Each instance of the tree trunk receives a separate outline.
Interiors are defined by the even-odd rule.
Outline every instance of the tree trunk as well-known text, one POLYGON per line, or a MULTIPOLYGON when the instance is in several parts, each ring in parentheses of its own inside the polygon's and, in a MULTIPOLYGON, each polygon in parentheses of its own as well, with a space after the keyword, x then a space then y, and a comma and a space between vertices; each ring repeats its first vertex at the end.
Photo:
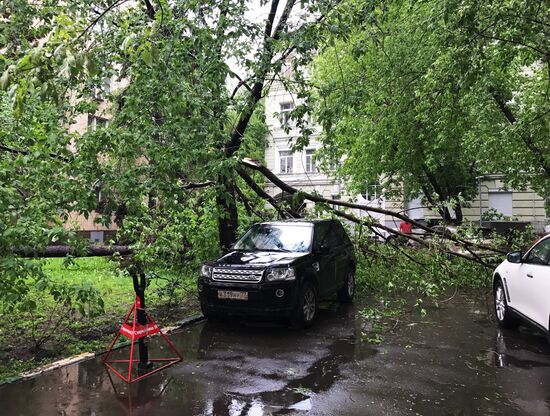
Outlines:
POLYGON ((438 209, 438 211, 445 223, 449 223, 453 220, 452 219, 449 209, 445 206, 440 206, 438 209))
POLYGON ((463 221, 463 216, 462 209, 461 205, 457 203, 454 209, 456 217, 456 225, 461 225, 463 221))
MULTIPOLYGON (((282 33, 287 30, 287 22, 296 1, 287 1, 284 5, 277 24, 275 24, 275 18, 279 9, 279 0, 271 0, 270 11, 264 29, 262 50, 257 61, 257 68, 254 72, 255 83, 249 88, 249 94, 240 112, 239 118, 230 132, 229 136, 223 147, 225 157, 230 158, 239 150, 246 130, 256 108, 261 99, 265 81, 270 73, 275 74, 279 72, 284 58, 279 58, 276 64, 272 62, 276 49, 274 41, 279 39, 282 33)), ((220 175, 220 189, 216 199, 218 210, 218 220, 220 247, 226 251, 237 239, 238 215, 235 194, 235 183, 233 178, 220 175)), ((286 50, 294 50, 294 45, 286 50)))
POLYGON ((101 245, 91 245, 85 249, 80 251, 77 251, 72 247, 64 245, 47 246, 47 247, 39 250, 32 247, 20 247, 12 249, 12 253, 22 257, 33 258, 44 258, 65 257, 69 255, 73 257, 86 257, 93 256, 102 257, 117 255, 125 256, 133 254, 133 251, 128 246, 124 245, 103 246, 101 245))
POLYGON ((238 212, 236 203, 235 192, 236 194, 234 179, 230 177, 220 175, 218 179, 220 186, 216 198, 216 203, 218 211, 218 230, 220 247, 224 250, 228 250, 236 240, 237 236, 238 220, 238 212))

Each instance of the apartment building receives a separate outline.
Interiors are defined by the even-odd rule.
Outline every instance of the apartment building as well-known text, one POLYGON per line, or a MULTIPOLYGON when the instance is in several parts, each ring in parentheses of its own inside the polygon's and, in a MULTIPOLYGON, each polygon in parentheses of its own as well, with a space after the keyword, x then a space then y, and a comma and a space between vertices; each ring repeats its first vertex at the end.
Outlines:
MULTIPOLYGON (((288 91, 281 82, 275 82, 271 88, 265 103, 266 121, 269 130, 265 155, 266 166, 288 184, 309 193, 317 194, 326 198, 350 200, 363 204, 385 209, 386 201, 380 194, 376 185, 366 187, 364 194, 354 195, 347 194, 341 181, 333 178, 331 167, 323 171, 315 160, 316 151, 321 148, 321 144, 318 140, 321 130, 320 126, 312 125, 313 133, 307 146, 302 151, 294 151, 293 146, 299 133, 290 119, 290 113, 299 103, 294 94, 288 91)), ((285 197, 277 187, 268 182, 265 189, 269 194, 277 198, 285 197)), ((371 215, 365 211, 356 210, 354 214, 361 217, 371 215)), ((385 216, 374 214, 375 218, 383 223, 387 220, 385 216)), ((313 204, 309 203, 308 208, 313 204)))
MULTIPOLYGON (((318 139, 321 132, 320 126, 313 126, 313 134, 307 147, 300 151, 292 151, 298 132, 294 127, 289 114, 299 103, 294 94, 288 91, 281 82, 275 82, 266 98, 265 108, 266 120, 269 130, 265 158, 267 167, 288 184, 309 193, 315 193, 327 198, 352 200, 358 203, 403 213, 416 220, 428 221, 441 219, 438 214, 427 206, 421 195, 411 200, 397 199, 387 199, 381 194, 378 184, 366 185, 364 193, 357 195, 349 195, 341 182, 333 178, 330 170, 322 171, 315 162, 315 152, 322 147, 318 139)), ((477 185, 479 190, 477 196, 463 207, 463 216, 464 220, 486 225, 486 221, 479 221, 485 218, 503 219, 530 223, 536 231, 542 233, 549 222, 542 197, 529 188, 520 190, 507 187, 501 175, 486 174, 479 177, 477 185)), ((398 229, 400 220, 388 215, 371 214, 363 210, 355 210, 354 214, 360 217, 371 215, 383 225, 398 229)), ((266 186, 267 192, 275 197, 285 197, 278 188, 269 182, 266 186)))
MULTIPOLYGON (((92 212, 86 217, 73 212, 69 214, 69 221, 65 222, 65 227, 76 230, 77 234, 83 238, 88 239, 94 243, 103 243, 115 238, 117 226, 113 221, 107 226, 95 221, 99 214, 92 212)), ((111 117, 109 113, 109 103, 98 94, 98 99, 100 103, 97 110, 94 114, 81 114, 76 117, 74 123, 67 127, 70 133, 75 133, 82 135, 89 131, 95 131, 102 128, 107 128, 111 117)), ((106 80, 103 87, 105 92, 109 92, 113 84, 110 80, 106 80)), ((101 191, 97 192, 98 203, 101 202, 101 191)), ((120 88, 120 82, 115 86, 120 88)))

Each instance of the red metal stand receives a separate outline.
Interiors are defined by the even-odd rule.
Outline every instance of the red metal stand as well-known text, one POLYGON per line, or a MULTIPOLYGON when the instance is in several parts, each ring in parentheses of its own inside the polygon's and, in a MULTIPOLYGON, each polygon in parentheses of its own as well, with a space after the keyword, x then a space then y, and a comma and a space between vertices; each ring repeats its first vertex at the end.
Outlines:
POLYGON ((182 357, 171 342, 161 330, 149 314, 142 308, 139 296, 136 296, 136 300, 124 320, 119 331, 110 346, 103 360, 104 365, 115 373, 120 378, 128 383, 138 381, 150 375, 158 372, 178 362, 182 361, 182 357), (149 358, 147 364, 151 365, 151 369, 147 371, 136 371, 137 377, 134 377, 134 364, 140 363, 140 360, 134 358, 135 341, 157 333, 159 333, 166 342, 171 350, 177 355, 175 357, 165 358, 149 358), (108 360, 111 354, 114 346, 120 335, 123 335, 131 341, 129 359, 118 359, 108 360), (128 372, 126 377, 112 365, 116 363, 128 364, 128 372), (137 316, 142 311, 146 317, 146 321, 145 325, 139 324, 137 316), (153 365, 158 362, 163 363, 160 367, 156 367, 153 365))

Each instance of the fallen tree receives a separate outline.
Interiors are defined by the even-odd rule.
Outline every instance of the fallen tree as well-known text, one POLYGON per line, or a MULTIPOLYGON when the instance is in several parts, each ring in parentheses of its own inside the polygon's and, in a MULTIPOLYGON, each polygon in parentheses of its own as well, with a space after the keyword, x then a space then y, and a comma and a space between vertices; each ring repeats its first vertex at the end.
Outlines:
MULTIPOLYGON (((403 233, 396 229, 385 226, 381 224, 373 217, 369 215, 368 221, 347 212, 333 208, 335 206, 360 210, 375 213, 387 215, 408 222, 417 227, 430 233, 438 235, 463 247, 468 255, 443 247, 442 249, 452 255, 475 261, 485 266, 490 266, 481 258, 485 255, 506 254, 506 251, 497 248, 467 240, 444 232, 440 230, 430 228, 402 213, 357 203, 325 198, 321 196, 308 193, 300 190, 289 185, 268 169, 259 162, 248 158, 243 158, 240 162, 242 166, 260 172, 265 178, 285 192, 294 195, 299 195, 304 199, 320 204, 325 204, 331 212, 338 216, 345 218, 355 223, 368 226, 375 234, 380 235, 379 229, 391 235, 411 240, 421 245, 426 245, 426 242, 412 234, 403 233), (477 253, 473 251, 475 249, 480 250, 485 253, 477 253)), ((262 193, 260 196, 265 198, 262 193)))
POLYGON ((101 245, 91 245, 82 249, 80 249, 66 245, 53 245, 40 249, 25 247, 17 248, 13 250, 13 253, 21 257, 32 258, 48 258, 65 257, 69 256, 74 257, 101 257, 117 255, 124 256, 132 254, 133 250, 126 245, 111 245, 107 246, 101 245))

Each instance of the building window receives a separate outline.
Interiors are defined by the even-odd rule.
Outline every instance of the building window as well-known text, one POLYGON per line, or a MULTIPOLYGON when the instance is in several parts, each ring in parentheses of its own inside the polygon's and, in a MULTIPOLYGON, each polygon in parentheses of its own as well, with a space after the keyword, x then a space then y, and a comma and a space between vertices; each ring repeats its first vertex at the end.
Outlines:
POLYGON ((511 217, 513 213, 513 201, 512 192, 497 191, 493 191, 489 190, 488 195, 489 209, 492 209, 498 213, 506 217, 511 217))
POLYGON ((368 201, 373 201, 379 198, 380 196, 380 183, 377 181, 373 182, 366 182, 361 194, 364 199, 368 201))
POLYGON ((94 243, 103 243, 104 241, 104 232, 102 231, 90 231, 90 241, 94 243))
POLYGON ((92 87, 93 97, 96 99, 100 100, 104 100, 106 96, 107 95, 111 93, 112 87, 112 79, 109 77, 104 77, 99 83, 95 83, 92 87))
MULTIPOLYGON (((339 194, 332 194, 331 197, 332 200, 337 201, 341 200, 341 195, 339 194)), ((336 204, 331 204, 332 209, 337 210, 341 209, 340 208, 340 205, 336 204)))
POLYGON ((281 125, 283 128, 289 126, 291 122, 291 118, 290 117, 291 113, 294 108, 294 103, 292 102, 289 102, 285 103, 281 103, 280 106, 280 119, 281 125))
POLYGON ((307 149, 305 152, 305 171, 308 173, 316 173, 319 171, 316 165, 314 160, 314 156, 315 150, 313 149, 307 149))
POLYGON ((293 171, 293 155, 291 151, 280 151, 279 154, 280 173, 292 173, 293 171))
POLYGON ((341 162, 340 159, 336 158, 331 158, 328 162, 328 170, 329 172, 333 172, 337 170, 341 166, 341 162))
POLYGON ((91 131, 95 131, 99 129, 106 128, 107 128, 109 124, 109 120, 108 119, 96 116, 90 116, 92 115, 88 116, 88 130, 91 131))

